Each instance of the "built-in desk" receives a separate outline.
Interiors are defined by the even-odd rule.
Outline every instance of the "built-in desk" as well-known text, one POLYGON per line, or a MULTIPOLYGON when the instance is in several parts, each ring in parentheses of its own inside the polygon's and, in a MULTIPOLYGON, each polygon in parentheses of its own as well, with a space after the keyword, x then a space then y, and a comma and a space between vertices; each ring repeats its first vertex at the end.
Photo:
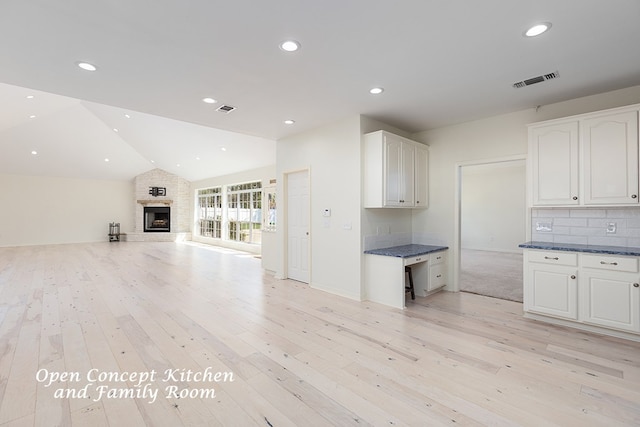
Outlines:
POLYGON ((399 308, 405 308, 405 266, 411 266, 416 296, 426 296, 439 290, 446 285, 446 256, 448 247, 442 246, 410 244, 406 245, 370 250, 365 251, 365 299, 371 301, 399 308))

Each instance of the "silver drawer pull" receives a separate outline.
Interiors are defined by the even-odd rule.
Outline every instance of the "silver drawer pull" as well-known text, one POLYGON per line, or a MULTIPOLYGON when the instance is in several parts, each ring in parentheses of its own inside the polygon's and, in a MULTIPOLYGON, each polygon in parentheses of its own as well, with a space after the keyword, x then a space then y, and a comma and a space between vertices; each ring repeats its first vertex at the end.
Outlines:
POLYGON ((439 274, 435 277, 440 278, 443 276, 439 274))
POLYGON ((544 259, 551 260, 559 260, 559 258, 557 257, 551 257, 545 256, 544 259))
POLYGON ((619 264, 616 262, 610 262, 600 261, 600 264, 605 265, 613 265, 615 266, 619 264))
POLYGON ((421 261, 421 258, 416 258, 416 261, 421 261))

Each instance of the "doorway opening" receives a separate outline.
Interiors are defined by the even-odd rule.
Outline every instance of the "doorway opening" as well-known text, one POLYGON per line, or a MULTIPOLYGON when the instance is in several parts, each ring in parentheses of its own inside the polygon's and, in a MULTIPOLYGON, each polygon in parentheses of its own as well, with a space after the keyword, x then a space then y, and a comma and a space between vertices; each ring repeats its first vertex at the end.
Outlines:
POLYGON ((526 240, 526 168, 524 159, 512 159, 469 164, 459 166, 459 251, 460 257, 458 278, 460 291, 520 302, 523 296, 522 273, 522 250, 517 246, 526 240))

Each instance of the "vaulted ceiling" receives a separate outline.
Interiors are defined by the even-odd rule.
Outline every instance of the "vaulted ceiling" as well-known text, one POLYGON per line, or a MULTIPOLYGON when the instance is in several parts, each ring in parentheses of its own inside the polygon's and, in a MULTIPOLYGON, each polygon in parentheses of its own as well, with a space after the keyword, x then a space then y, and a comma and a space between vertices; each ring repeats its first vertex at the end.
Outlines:
POLYGON ((414 132, 640 84, 640 56, 636 53, 640 32, 640 2, 636 0, 521 0, 347 0, 300 1, 296 0, 191 0, 184 2, 170 0, 88 1, 6 0, 0 3, 0 173, 127 179, 156 166, 193 181, 275 163, 275 140, 355 114, 365 114, 410 132, 414 132), (556 71, 560 77, 516 90, 511 84, 556 71), (524 38, 523 32, 538 21, 552 23, 551 29, 538 37, 524 38), (278 43, 288 39, 298 40, 302 48, 292 53, 281 50, 278 43), (97 71, 88 72, 76 67, 79 60, 97 65, 97 71), (230 114, 216 111, 222 104, 237 107, 230 114), (382 95, 369 94, 371 87, 384 87, 382 95), (213 105, 201 102, 206 96, 218 100, 213 105))

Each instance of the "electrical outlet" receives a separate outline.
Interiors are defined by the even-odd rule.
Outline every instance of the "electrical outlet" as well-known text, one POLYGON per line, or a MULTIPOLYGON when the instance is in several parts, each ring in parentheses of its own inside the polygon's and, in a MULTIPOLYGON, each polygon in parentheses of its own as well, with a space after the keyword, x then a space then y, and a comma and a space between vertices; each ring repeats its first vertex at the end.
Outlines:
POLYGON ((551 232, 553 229, 552 223, 550 222, 536 222, 536 231, 547 232, 551 232))

